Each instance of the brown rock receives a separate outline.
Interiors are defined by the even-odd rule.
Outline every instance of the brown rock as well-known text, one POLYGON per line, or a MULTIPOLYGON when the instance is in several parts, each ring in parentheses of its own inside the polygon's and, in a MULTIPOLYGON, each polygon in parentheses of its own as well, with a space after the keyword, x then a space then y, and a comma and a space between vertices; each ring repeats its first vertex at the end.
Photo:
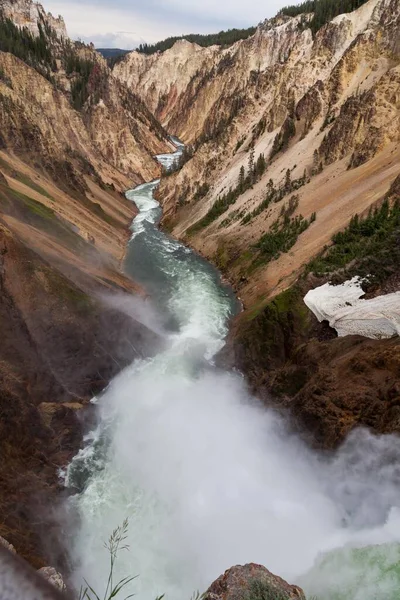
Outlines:
MULTIPOLYGON (((51 556, 57 566, 64 560, 56 508, 59 494, 66 491, 59 487, 58 470, 65 467, 79 449, 82 438, 82 419, 76 416, 95 394, 102 390, 116 373, 141 352, 148 354, 147 342, 156 338, 140 324, 97 300, 93 291, 81 289, 35 252, 27 247, 7 228, 0 224, 0 328, 1 334, 0 357, 0 476, 0 534, 14 545, 18 553, 37 569, 48 564, 47 551, 51 547, 51 556)), ((93 279, 86 277, 86 283, 93 284, 93 279)))
POLYGON ((253 600, 257 598, 261 598, 273 600, 305 600, 305 596, 303 592, 299 587, 291 585, 281 578, 273 574, 263 566, 252 563, 242 566, 235 566, 228 570, 211 585, 204 595, 204 600, 253 600))

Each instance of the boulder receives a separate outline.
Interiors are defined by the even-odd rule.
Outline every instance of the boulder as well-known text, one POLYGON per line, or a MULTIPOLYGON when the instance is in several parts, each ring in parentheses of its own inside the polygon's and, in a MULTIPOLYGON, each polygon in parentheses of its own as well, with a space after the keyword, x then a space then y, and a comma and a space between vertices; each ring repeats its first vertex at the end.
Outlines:
POLYGON ((263 566, 255 564, 249 564, 242 566, 237 566, 233 567, 228 570, 212 584, 203 596, 204 600, 305 600, 305 596, 303 592, 299 587, 291 585, 281 578, 273 574, 263 566))

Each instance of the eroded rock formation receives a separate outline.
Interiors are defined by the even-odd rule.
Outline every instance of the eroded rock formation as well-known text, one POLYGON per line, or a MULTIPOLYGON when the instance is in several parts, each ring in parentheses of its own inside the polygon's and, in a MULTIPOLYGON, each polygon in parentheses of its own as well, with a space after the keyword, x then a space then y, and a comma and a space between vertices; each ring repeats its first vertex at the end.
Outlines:
POLYGON ((40 31, 40 26, 45 27, 50 27, 60 39, 68 37, 66 26, 63 18, 61 15, 56 18, 50 13, 46 12, 41 4, 37 2, 32 2, 32 0, 2 0, 1 9, 5 17, 11 19, 17 26, 26 28, 35 35, 39 35, 40 31))

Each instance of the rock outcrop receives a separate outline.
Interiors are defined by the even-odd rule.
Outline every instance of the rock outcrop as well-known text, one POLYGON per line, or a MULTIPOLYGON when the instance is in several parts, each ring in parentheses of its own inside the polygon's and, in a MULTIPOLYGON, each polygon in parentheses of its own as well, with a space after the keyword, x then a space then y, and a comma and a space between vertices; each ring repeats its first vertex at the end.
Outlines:
POLYGON ((47 13, 39 2, 32 2, 32 0, 2 0, 1 5, 1 9, 5 17, 13 21, 19 27, 28 29, 33 35, 38 36, 40 32, 40 27, 45 28, 51 28, 59 39, 68 38, 66 26, 62 16, 54 17, 51 13, 47 13))
POLYGON ((0 537, 0 595, 2 599, 7 600, 17 598, 21 600, 26 600, 35 598, 43 600, 62 600, 71 597, 67 593, 60 574, 55 571, 52 567, 47 567, 37 572, 24 560, 13 552, 11 552, 4 548, 0 537))
POLYGON ((299 587, 291 585, 279 577, 273 574, 264 567, 256 564, 249 564, 242 566, 235 566, 228 570, 210 586, 203 596, 204 600, 252 600, 256 599, 287 600, 305 600, 305 596, 303 592, 299 587))
POLYGON ((0 537, 0 545, 7 549, 10 552, 14 554, 16 554, 15 547, 2 537, 0 537))

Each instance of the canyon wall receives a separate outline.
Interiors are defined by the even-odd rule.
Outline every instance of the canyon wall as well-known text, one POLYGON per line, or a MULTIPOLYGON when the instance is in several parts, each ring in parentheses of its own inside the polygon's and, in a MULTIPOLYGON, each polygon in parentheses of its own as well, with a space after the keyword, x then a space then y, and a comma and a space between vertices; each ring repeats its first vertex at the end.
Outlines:
POLYGON ((162 173, 153 155, 171 149, 166 130, 181 137, 190 148, 179 171, 163 177, 158 193, 164 208, 164 226, 213 261, 235 286, 246 308, 235 324, 223 360, 243 370, 255 392, 278 408, 290 408, 295 428, 311 433, 311 443, 334 449, 354 426, 361 424, 382 432, 399 431, 399 340, 374 341, 355 338, 337 340, 326 326, 317 323, 302 301, 307 291, 333 277, 371 273, 376 277, 368 290, 369 295, 399 290, 397 213, 381 212, 392 229, 373 218, 369 234, 375 245, 330 273, 318 273, 315 265, 331 247, 333 237, 347 226, 356 212, 365 217, 371 207, 394 206, 399 197, 400 145, 400 0, 370 0, 354 13, 338 16, 314 34, 310 27, 311 15, 279 16, 260 24, 255 35, 228 48, 202 48, 182 40, 165 53, 148 56, 131 52, 112 70, 94 48, 68 40, 62 20, 51 17, 37 3, 9 0, 3 3, 2 32, 15 23, 11 38, 1 37, 0 66, 0 322, 3 337, 0 364, 1 453, 5 457, 0 470, 0 505, 3 516, 0 533, 38 568, 49 552, 63 563, 57 520, 48 510, 59 492, 58 471, 80 447, 82 409, 134 356, 151 354, 158 342, 154 334, 104 301, 104 295, 143 293, 119 272, 135 210, 121 192, 162 173), (13 43, 20 37, 29 40, 29 53, 13 43), (44 529, 50 548, 41 543, 44 529))
POLYGON ((383 433, 400 431, 398 411, 399 339, 373 341, 354 336, 338 340, 326 324, 319 324, 302 300, 309 290, 331 280, 340 283, 354 276, 370 277, 364 288, 369 297, 400 290, 398 208, 389 215, 382 206, 394 206, 400 202, 400 2, 396 0, 371 0, 352 13, 340 15, 313 34, 310 25, 313 15, 281 16, 261 23, 255 35, 228 48, 204 48, 182 41, 166 52, 147 56, 133 52, 116 66, 113 74, 136 90, 161 122, 193 148, 181 170, 162 179, 158 196, 164 207, 164 226, 211 260, 231 280, 246 309, 235 322, 229 342, 220 359, 224 365, 236 366, 244 372, 253 390, 268 404, 291 414, 294 428, 312 444, 329 449, 337 447, 354 427, 362 425, 383 433), (367 221, 351 242, 341 244, 331 241, 352 222, 356 214, 367 221), (375 209, 382 215, 374 221, 375 209))
POLYGON ((1 7, 4 16, 12 21, 19 27, 26 28, 34 35, 39 35, 40 27, 50 27, 57 37, 61 39, 68 37, 66 26, 63 18, 61 15, 56 18, 50 13, 46 12, 41 4, 27 0, 2 0, 1 7))
POLYGON ((164 224, 173 234, 184 239, 218 265, 234 284, 246 304, 251 305, 266 297, 273 297, 294 281, 304 265, 327 244, 335 233, 346 225, 353 214, 364 212, 387 191, 400 169, 400 84, 399 73, 400 3, 396 0, 370 0, 353 13, 338 16, 313 35, 309 25, 312 15, 280 16, 260 24, 255 35, 228 48, 204 48, 182 41, 164 53, 146 56, 134 52, 126 56, 113 71, 117 78, 135 88, 161 122, 196 150, 179 172, 163 180, 158 193, 165 209, 164 224), (272 226, 282 228, 281 211, 291 210, 291 218, 315 219, 288 252, 266 261, 256 246, 272 226), (239 191, 241 167, 246 177, 261 154, 266 160, 259 173, 253 173, 239 191), (268 201, 270 185, 280 192, 268 201), (289 207, 289 200, 294 196, 295 207, 289 207))

